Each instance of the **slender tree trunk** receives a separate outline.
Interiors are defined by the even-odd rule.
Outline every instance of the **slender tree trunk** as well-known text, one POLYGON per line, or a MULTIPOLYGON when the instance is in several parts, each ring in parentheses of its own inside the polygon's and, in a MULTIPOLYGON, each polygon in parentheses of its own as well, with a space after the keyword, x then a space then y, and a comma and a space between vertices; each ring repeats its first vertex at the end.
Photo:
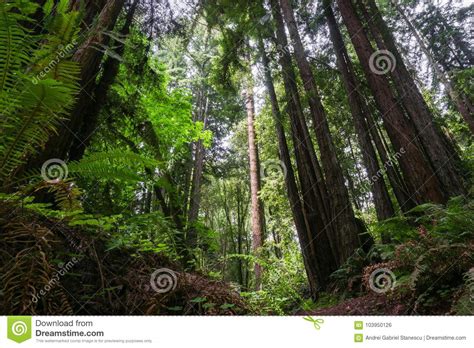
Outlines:
MULTIPOLYGON (((237 208, 237 227, 238 249, 238 254, 241 255, 244 253, 244 239, 245 227, 244 229, 245 221, 245 213, 248 209, 244 205, 244 196, 241 189, 238 184, 236 188, 237 208)), ((243 260, 240 256, 238 259, 239 281, 244 290, 248 290, 247 282, 246 278, 245 269, 245 265, 243 260)))
POLYGON ((315 81, 300 38, 292 7, 289 0, 280 0, 281 7, 293 44, 296 60, 304 87, 307 94, 321 156, 325 177, 327 187, 330 195, 331 213, 331 217, 334 221, 336 234, 336 240, 339 247, 338 251, 339 263, 344 263, 360 245, 360 241, 358 237, 359 230, 355 220, 347 189, 345 185, 343 173, 337 158, 336 153, 330 132, 325 111, 322 105, 315 81))
MULTIPOLYGON (((254 96, 252 83, 248 82, 245 93, 247 117, 248 137, 248 147, 249 163, 250 181, 251 203, 252 237, 252 247, 254 255, 258 258, 263 244, 263 226, 262 205, 259 196, 260 186, 259 157, 254 123, 255 117, 254 96)), ((254 264, 255 282, 255 290, 260 290, 261 288, 262 268, 258 261, 254 264)))
POLYGON ((360 91, 351 61, 344 44, 343 38, 340 32, 332 9, 330 3, 325 1, 325 12, 330 32, 331 37, 337 57, 338 66, 342 76, 348 99, 364 162, 371 185, 371 190, 373 195, 376 212, 379 220, 384 220, 393 216, 395 212, 383 177, 374 180, 380 170, 375 151, 372 144, 369 129, 366 120, 367 115, 363 113, 368 111, 362 96, 360 95, 360 91))
POLYGON ((410 195, 404 180, 400 173, 397 161, 390 161, 390 150, 386 145, 383 136, 379 127, 374 119, 372 114, 367 114, 366 119, 370 132, 381 161, 382 163, 379 174, 371 180, 376 180, 382 174, 386 173, 388 179, 393 190, 394 195, 402 212, 406 212, 415 207, 417 205, 410 195))
POLYGON ((374 67, 371 64, 375 52, 368 39, 361 22, 350 0, 337 0, 340 11, 365 74, 370 88, 375 98, 378 107, 381 111, 385 127, 398 155, 399 162, 410 190, 418 203, 430 202, 443 203, 445 199, 438 180, 425 156, 423 150, 418 143, 416 133, 393 94, 389 82, 384 76, 373 71, 374 67))
MULTIPOLYGON (((291 161, 290 153, 288 147, 285 132, 283 126, 283 119, 281 114, 270 68, 269 60, 265 51, 263 40, 261 38, 258 44, 265 74, 265 84, 270 100, 278 142, 280 160, 281 160, 286 169, 285 182, 289 201, 295 226, 300 242, 305 239, 309 233, 310 229, 306 222, 305 215, 298 191, 296 180, 291 161)), ((317 298, 317 284, 314 282, 316 278, 313 273, 310 265, 313 261, 308 257, 308 253, 303 250, 303 259, 305 266, 306 272, 309 282, 310 290, 313 298, 317 298)), ((307 245, 301 245, 303 249, 307 245)))
MULTIPOLYGON (((197 246, 197 230, 193 225, 197 220, 199 212, 201 197, 201 185, 204 163, 204 159, 205 149, 202 140, 199 140, 195 145, 194 167, 193 169, 190 200, 188 215, 188 220, 187 243, 189 246, 193 248, 197 246)), ((205 98, 205 103, 201 112, 200 120, 203 121, 205 130, 207 123, 207 119, 208 97, 205 98)))
MULTIPOLYGON (((185 216, 189 217, 190 199, 192 187, 192 182, 194 170, 195 160, 193 164, 193 152, 196 156, 196 142, 188 144, 189 151, 189 155, 187 159, 186 158, 184 173, 185 171, 185 177, 183 186, 184 188, 183 201, 185 204, 183 211, 185 216)), ((206 109, 207 107, 208 99, 207 95, 205 98, 205 86, 200 86, 202 87, 198 89, 196 97, 196 112, 193 113, 193 122, 199 121, 203 121, 203 113, 204 103, 206 103, 206 109)))
POLYGON ((293 68, 290 55, 287 50, 288 45, 283 20, 277 0, 271 0, 272 11, 276 26, 276 42, 279 49, 278 63, 281 67, 287 103, 287 111, 290 118, 291 132, 301 190, 302 203, 307 232, 299 236, 302 253, 307 261, 305 265, 313 296, 316 297, 318 290, 326 288, 328 284, 329 275, 338 268, 337 245, 333 236, 333 227, 327 203, 329 200, 325 184, 304 117, 293 68))

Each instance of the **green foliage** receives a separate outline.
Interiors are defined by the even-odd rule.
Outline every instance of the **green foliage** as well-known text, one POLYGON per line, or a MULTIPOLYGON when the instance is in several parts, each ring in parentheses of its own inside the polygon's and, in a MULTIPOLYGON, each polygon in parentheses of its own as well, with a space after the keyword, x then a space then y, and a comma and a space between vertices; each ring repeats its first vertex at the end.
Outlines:
POLYGON ((167 255, 175 259, 178 258, 176 243, 176 239, 180 232, 175 230, 170 222, 159 212, 155 212, 148 214, 141 214, 127 218, 123 218, 118 221, 119 228, 112 233, 108 245, 108 250, 124 247, 135 249, 142 252, 149 252, 167 255))
POLYGON ((351 296, 360 295, 370 290, 363 278, 375 269, 382 267, 390 268, 396 275, 396 286, 394 290, 395 294, 409 303, 409 309, 419 313, 430 313, 446 306, 452 305, 455 292, 469 288, 470 280, 469 270, 472 266, 472 256, 474 249, 472 242, 474 238, 473 220, 474 216, 473 201, 464 197, 454 197, 444 206, 432 204, 426 204, 415 207, 406 216, 394 218, 377 224, 373 229, 378 233, 386 233, 392 237, 392 243, 384 245, 375 244, 367 255, 360 251, 349 258, 345 265, 331 275, 334 291, 342 296, 351 296), (463 275, 467 281, 463 289, 463 275))
POLYGON ((417 236, 417 232, 410 223, 409 219, 404 216, 398 216, 376 223, 371 226, 372 232, 376 237, 380 239, 382 234, 385 233, 392 238, 394 242, 401 243, 408 241, 412 239, 417 236))
POLYGON ((37 24, 27 17, 36 10, 36 5, 29 1, 16 1, 1 1, 0 6, 2 20, 0 26, 0 79, 0 107, 2 114, 0 121, 2 136, 0 143, 0 183, 4 183, 15 170, 24 163, 27 156, 38 150, 55 130, 60 119, 64 117, 74 102, 74 95, 78 89, 77 81, 79 69, 77 64, 69 60, 71 51, 59 54, 58 47, 72 45, 77 36, 77 26, 78 12, 65 10, 46 23, 44 28, 46 33, 40 40, 32 35, 29 29, 24 28, 25 23, 37 24))
POLYGON ((464 278, 465 281, 463 286, 458 293, 458 299, 454 304, 452 310, 453 313, 459 315, 472 315, 474 312, 474 268, 472 268, 467 272, 465 273, 464 278))
POLYGON ((255 292, 246 292, 242 293, 253 310, 261 314, 275 314, 282 315, 300 309, 305 302, 304 298, 307 291, 307 281, 298 246, 293 244, 286 248, 282 258, 273 256, 258 259, 264 270, 262 282, 262 290, 255 292))

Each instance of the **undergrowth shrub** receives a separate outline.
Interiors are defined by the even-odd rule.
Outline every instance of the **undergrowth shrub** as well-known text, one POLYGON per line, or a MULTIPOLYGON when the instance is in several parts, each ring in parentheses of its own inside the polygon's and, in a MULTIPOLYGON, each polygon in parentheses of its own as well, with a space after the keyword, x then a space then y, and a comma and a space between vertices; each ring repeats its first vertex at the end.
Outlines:
POLYGON ((305 300, 309 294, 307 287, 306 273, 302 265, 301 254, 296 244, 290 244, 286 246, 286 252, 279 258, 269 253, 272 256, 268 258, 262 258, 258 261, 264 269, 262 283, 262 290, 250 292, 243 292, 242 295, 246 299, 249 306, 253 312, 263 314, 277 314, 281 315, 294 312, 303 307, 305 300))
POLYGON ((474 201, 461 197, 454 197, 445 205, 426 204, 415 207, 404 216, 396 217, 376 224, 372 229, 377 234, 388 234, 393 242, 386 244, 375 244, 368 253, 359 250, 338 270, 331 275, 332 290, 343 298, 360 296, 371 291, 367 281, 374 270, 381 268, 388 268, 396 275, 396 281, 393 288, 385 294, 401 301, 408 301, 410 312, 421 314, 432 313, 464 312, 466 305, 461 306, 456 302, 466 302, 467 293, 472 294, 471 290, 473 282, 472 271, 474 264, 474 201))

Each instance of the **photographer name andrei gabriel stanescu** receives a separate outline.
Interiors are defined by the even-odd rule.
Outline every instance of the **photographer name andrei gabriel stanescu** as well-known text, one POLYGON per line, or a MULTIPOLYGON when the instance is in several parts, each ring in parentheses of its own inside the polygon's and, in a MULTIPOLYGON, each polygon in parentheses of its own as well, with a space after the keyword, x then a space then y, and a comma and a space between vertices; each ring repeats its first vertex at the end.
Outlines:
POLYGON ((71 320, 41 320, 37 319, 35 322, 36 329, 34 334, 38 337, 44 336, 49 337, 104 337, 104 331, 94 331, 88 330, 86 331, 82 328, 90 328, 94 326, 93 321, 71 320))

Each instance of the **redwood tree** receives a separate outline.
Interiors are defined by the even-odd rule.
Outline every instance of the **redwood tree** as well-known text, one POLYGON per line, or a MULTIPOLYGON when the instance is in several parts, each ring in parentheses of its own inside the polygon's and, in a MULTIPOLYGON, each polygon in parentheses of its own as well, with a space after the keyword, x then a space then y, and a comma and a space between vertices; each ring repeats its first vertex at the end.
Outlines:
POLYGON ((325 111, 323 107, 310 65, 305 54, 292 8, 289 0, 280 0, 281 8, 292 40, 296 62, 298 67, 305 91, 306 91, 320 152, 327 187, 330 198, 327 204, 330 205, 331 218, 334 222, 335 239, 338 246, 337 254, 340 265, 353 254, 354 250, 360 246, 360 242, 358 237, 359 231, 359 227, 357 226, 345 182, 342 170, 337 158, 325 111))
POLYGON ((345 47, 344 41, 339 29, 332 9, 329 1, 325 1, 325 13, 335 51, 337 58, 338 67, 347 93, 348 99, 364 162, 371 184, 375 207, 378 219, 383 220, 394 216, 394 210, 383 176, 379 177, 377 175, 380 169, 375 150, 373 146, 369 128, 366 119, 369 111, 361 94, 360 86, 358 86, 357 80, 352 63, 345 47))
MULTIPOLYGON (((247 117, 248 143, 249 166, 250 180, 251 208, 252 240, 252 248, 255 256, 258 258, 263 244, 263 224, 262 204, 259 197, 259 193, 261 185, 260 180, 260 168, 257 142, 254 123, 255 117, 255 112, 253 88, 252 83, 248 81, 245 92, 245 98, 247 117)), ((261 287, 262 268, 258 261, 256 261, 254 266, 255 280, 255 289, 260 291, 261 287)))
POLYGON ((383 118, 384 124, 395 150, 399 155, 399 161, 402 172, 409 189, 417 203, 432 202, 443 203, 446 198, 439 182, 428 160, 420 143, 414 126, 404 113, 402 107, 394 95, 387 77, 375 71, 371 65, 375 52, 368 38, 364 27, 351 0, 337 0, 340 11, 363 69, 366 78, 383 118))

